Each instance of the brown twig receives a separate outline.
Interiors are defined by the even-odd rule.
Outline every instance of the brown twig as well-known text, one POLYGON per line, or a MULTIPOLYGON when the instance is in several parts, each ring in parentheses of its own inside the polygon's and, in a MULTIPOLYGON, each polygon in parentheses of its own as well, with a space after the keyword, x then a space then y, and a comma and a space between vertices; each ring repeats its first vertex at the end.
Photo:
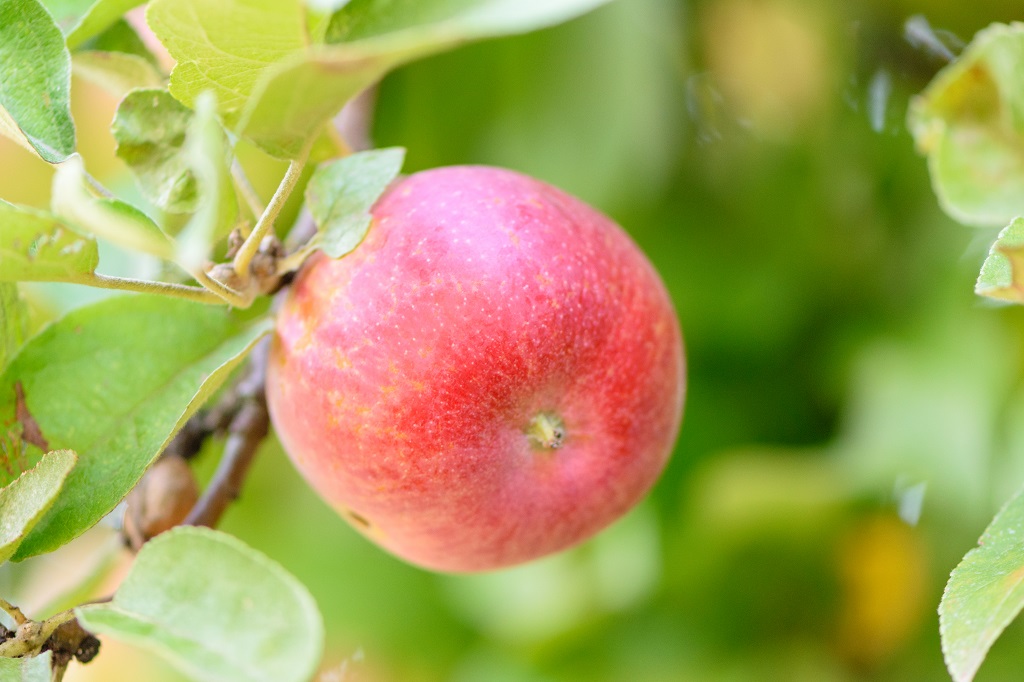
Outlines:
POLYGON ((17 628, 11 631, 0 625, 0 656, 7 658, 32 657, 46 651, 52 651, 52 680, 61 681, 71 660, 75 659, 82 663, 90 662, 99 651, 100 641, 81 627, 75 618, 73 610, 64 611, 42 621, 34 621, 24 616, 20 609, 0 598, 0 607, 17 622, 17 628))
POLYGON ((260 445, 269 432, 269 416, 264 395, 266 358, 269 352, 269 338, 258 343, 250 356, 248 373, 237 383, 235 391, 240 404, 227 429, 228 436, 220 463, 212 479, 197 503, 182 524, 215 527, 230 503, 239 497, 246 476, 260 445))

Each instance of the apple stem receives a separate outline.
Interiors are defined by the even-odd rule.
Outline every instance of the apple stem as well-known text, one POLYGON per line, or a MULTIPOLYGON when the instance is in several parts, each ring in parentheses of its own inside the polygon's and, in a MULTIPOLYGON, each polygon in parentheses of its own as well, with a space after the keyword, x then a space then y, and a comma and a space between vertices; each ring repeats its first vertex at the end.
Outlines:
POLYGON ((528 438, 541 448, 548 449, 557 449, 563 445, 566 435, 563 421, 557 415, 547 412, 543 412, 536 415, 531 421, 527 431, 528 438))
POLYGON ((280 212, 299 180, 305 167, 314 139, 312 135, 305 144, 297 157, 291 161, 281 182, 253 229, 239 248, 233 260, 234 269, 243 284, 249 285, 250 277, 250 266, 253 258, 259 250, 264 238, 273 230, 274 224, 280 212))
POLYGON ((221 304, 225 302, 224 298, 205 288, 174 283, 151 281, 104 275, 97 273, 91 273, 71 281, 76 283, 101 288, 144 293, 156 294, 211 304, 221 304))

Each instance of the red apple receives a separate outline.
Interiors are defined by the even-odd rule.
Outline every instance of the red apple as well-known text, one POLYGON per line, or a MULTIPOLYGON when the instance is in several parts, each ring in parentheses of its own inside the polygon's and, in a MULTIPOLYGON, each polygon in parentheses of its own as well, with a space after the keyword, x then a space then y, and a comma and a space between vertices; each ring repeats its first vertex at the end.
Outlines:
POLYGON ((267 396, 274 427, 290 458, 320 494, 360 531, 405 560, 437 571, 464 572, 501 568, 558 551, 588 538, 629 510, 649 489, 665 465, 679 430, 685 373, 680 329, 669 295, 652 266, 626 234, 608 218, 562 191, 517 173, 488 167, 450 167, 414 174, 392 187, 373 209, 374 224, 366 240, 351 254, 337 261, 318 254, 303 267, 281 309, 269 367, 267 396))

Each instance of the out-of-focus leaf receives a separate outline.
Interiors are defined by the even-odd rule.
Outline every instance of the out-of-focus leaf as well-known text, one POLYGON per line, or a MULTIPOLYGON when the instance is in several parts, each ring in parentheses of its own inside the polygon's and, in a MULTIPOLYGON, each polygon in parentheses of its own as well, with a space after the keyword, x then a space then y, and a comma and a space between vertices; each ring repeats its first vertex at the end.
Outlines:
POLYGON ((57 450, 45 454, 34 467, 25 471, 16 479, 0 490, 0 563, 7 561, 15 552, 27 534, 54 502, 64 482, 77 460, 75 453, 69 450, 57 450))
POLYGON ((145 196, 156 205, 170 212, 184 213, 196 210, 199 199, 195 178, 191 171, 188 156, 184 151, 185 139, 194 114, 173 97, 166 89, 147 89, 129 93, 119 105, 112 126, 112 132, 117 143, 116 153, 133 171, 145 196))
POLYGON ((122 201, 112 198, 97 198, 91 194, 81 159, 76 155, 58 167, 53 179, 52 210, 59 217, 67 220, 83 231, 102 237, 116 244, 164 258, 169 257, 172 251, 171 243, 151 219, 138 209, 122 201))
POLYGON ((318 44, 323 42, 332 15, 350 0, 306 0, 307 31, 310 43, 318 44))
POLYGON ((87 41, 99 35, 117 23, 125 13, 137 6, 143 4, 143 0, 96 0, 87 10, 76 25, 67 33, 66 40, 68 48, 74 50, 87 41))
POLYGON ((88 10, 93 0, 41 0, 41 4, 44 5, 63 32, 66 33, 76 25, 88 10))
POLYGON ((320 14, 325 14, 329 16, 343 7, 352 0, 306 0, 305 5, 310 11, 320 14))
POLYGON ((908 124, 920 151, 927 154, 932 181, 942 207, 951 216, 964 223, 982 226, 1005 225, 1024 212, 1024 93, 1021 87, 1020 71, 1024 66, 1024 23, 1009 25, 995 24, 980 32, 959 58, 941 71, 911 105, 908 124))
POLYGON ((113 52, 135 55, 141 57, 158 69, 159 64, 156 58, 132 26, 123 19, 119 19, 99 34, 79 45, 76 51, 90 51, 113 52))
MULTIPOLYGON (((223 308, 156 296, 134 295, 113 298, 73 311, 26 343, 0 378, 0 423, 12 424, 27 414, 50 448, 75 450, 80 458, 53 507, 23 542, 15 558, 20 559, 56 549, 96 523, 124 497, 182 424, 207 399, 270 326, 264 318, 244 325, 223 308), (19 413, 15 385, 20 383, 24 400, 19 413)), ((27 453, 23 466, 0 470, 0 483, 5 483, 39 458, 39 449, 26 443, 27 453)))
POLYGON ((318 668, 324 630, 318 608, 304 586, 275 562, 230 535, 205 528, 179 527, 162 534, 145 545, 110 603, 90 605, 75 609, 80 623, 91 632, 119 639, 152 651, 166 658, 191 678, 208 682, 306 682, 318 668))
POLYGON ((82 51, 74 54, 72 60, 73 71, 77 75, 97 85, 118 98, 122 98, 131 91, 140 88, 154 88, 159 86, 163 79, 152 63, 140 56, 121 52, 91 51, 82 51))
POLYGON ((839 457, 846 482, 867 489, 891 489, 897 480, 926 481, 928 500, 939 500, 957 510, 962 523, 983 523, 988 517, 984 506, 991 497, 992 474, 990 459, 977 454, 996 450, 992 425, 1000 412, 1003 398, 1014 385, 1015 377, 1005 371, 1005 359, 1015 352, 1016 342, 999 332, 990 310, 961 308, 945 298, 941 316, 929 316, 927 325, 919 328, 911 339, 879 341, 862 350, 853 369, 842 434, 835 444, 834 454, 839 457))
MULTIPOLYGON (((452 74, 453 81, 468 78, 475 81, 490 71, 507 86, 481 97, 471 85, 449 96, 461 100, 450 107, 460 107, 464 98, 477 98, 468 106, 469 112, 479 112, 480 119, 466 126, 467 113, 440 124, 442 130, 466 128, 466 143, 477 161, 514 168, 544 180, 613 212, 664 187, 673 167, 685 156, 679 146, 684 133, 680 128, 681 103, 678 98, 678 75, 666 67, 665 46, 678 43, 682 20, 678 4, 649 0, 613 3, 555 31, 534 34, 522 41, 504 41, 486 54, 487 64, 466 64, 462 74, 452 74), (545 68, 532 70, 523 78, 522 62, 546 64, 545 68), (583 164, 576 150, 587 148, 587 162, 583 164)), ((405 75, 407 79, 428 77, 430 72, 443 64, 405 75)), ((428 114, 418 127, 435 125, 436 115, 428 114)), ((406 112, 381 109, 381 116, 406 116, 406 112)), ((417 108, 411 101, 405 109, 411 114, 417 108)), ((430 151, 417 146, 417 157, 430 151)), ((433 105, 425 104, 429 111, 438 111, 433 105)))
POLYGON ((8 360, 14 355, 24 342, 27 330, 27 309, 20 295, 16 284, 7 282, 0 282, 0 372, 5 368, 8 360))
POLYGON ((951 575, 939 608, 943 652, 951 675, 956 682, 967 682, 973 679, 991 646, 1024 606, 1024 495, 1018 494, 998 514, 979 540, 979 547, 971 550, 951 575))
POLYGON ((991 248, 988 256, 983 264, 975 288, 976 293, 992 298, 1018 303, 1024 303, 1024 218, 1017 217, 1002 230, 991 248))
POLYGON ((0 658, 0 682, 51 682, 51 664, 52 652, 47 652, 38 656, 19 658, 0 658))
POLYGON ((399 173, 405 156, 405 150, 401 148, 390 148, 359 153, 319 166, 306 187, 307 205, 319 229, 318 233, 310 243, 310 248, 319 248, 332 258, 340 258, 356 247, 366 235, 371 223, 370 209, 399 173))
POLYGON ((176 237, 175 260, 187 271, 193 271, 209 259, 213 244, 230 231, 238 217, 238 203, 230 173, 228 141, 216 117, 216 103, 212 92, 200 94, 196 101, 196 113, 189 126, 186 140, 181 150, 184 160, 196 181, 199 189, 199 203, 197 211, 176 237))
POLYGON ((97 243, 90 237, 79 234, 49 214, 30 208, 17 206, 0 200, 0 281, 79 281, 81 277, 93 273, 98 263, 97 243))
POLYGON ((603 4, 609 0, 432 0, 396 2, 392 0, 354 0, 335 12, 326 38, 329 43, 349 42, 388 35, 392 39, 409 47, 434 43, 446 44, 494 36, 521 33, 557 24, 585 13, 603 4))
POLYGON ((384 75, 389 67, 390 51, 372 48, 344 47, 340 48, 318 48, 306 53, 298 53, 277 67, 268 70, 267 77, 256 83, 249 103, 238 124, 238 130, 268 153, 279 158, 296 158, 310 136, 319 134, 325 122, 337 114, 346 102, 384 75))
POLYGON ((171 73, 170 92, 187 107, 194 107, 195 98, 203 91, 212 90, 216 96, 219 114, 232 126, 266 69, 305 47, 303 10, 298 0, 220 0, 216 3, 205 0, 153 0, 147 10, 147 19, 151 28, 178 63, 171 73))
POLYGON ((516 2, 505 0, 478 0, 474 2, 439 0, 399 4, 379 0, 353 1, 333 15, 326 42, 343 44, 297 53, 274 69, 269 69, 256 86, 250 89, 252 97, 237 127, 270 154, 285 158, 294 158, 308 139, 350 99, 396 66, 474 40, 538 29, 566 20, 603 4, 608 0, 575 0, 516 2))
POLYGON ((75 130, 70 109, 70 87, 71 71, 70 56, 59 28, 45 8, 36 0, 0 0, 0 105, 7 113, 5 125, 0 125, 0 132, 23 144, 27 142, 40 157, 51 163, 58 163, 69 157, 75 150, 75 130))

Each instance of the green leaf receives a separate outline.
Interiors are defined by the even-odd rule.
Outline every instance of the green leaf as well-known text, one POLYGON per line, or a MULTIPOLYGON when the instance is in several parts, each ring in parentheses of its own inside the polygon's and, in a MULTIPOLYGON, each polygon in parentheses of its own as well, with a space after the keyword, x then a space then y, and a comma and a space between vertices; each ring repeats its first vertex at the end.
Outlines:
POLYGON ((21 298, 16 284, 7 282, 0 282, 0 372, 5 368, 9 359, 14 355, 24 342, 27 332, 28 311, 24 302, 21 298))
POLYGON ((147 10, 147 19, 151 28, 178 63, 171 73, 170 92, 189 108, 194 107, 196 97, 203 91, 212 90, 217 97, 218 110, 228 124, 233 126, 239 112, 245 105, 256 83, 267 69, 305 46, 303 9, 298 0, 153 0, 147 10))
POLYGON ((77 24, 67 33, 66 40, 68 48, 73 50, 79 47, 89 40, 101 34, 119 22, 122 16, 130 10, 142 4, 144 0, 96 0, 88 9, 77 24))
POLYGON ((102 237, 116 244, 164 258, 169 257, 172 251, 171 243, 150 218, 137 208, 114 198, 96 198, 90 191, 81 158, 75 155, 59 166, 53 178, 52 209, 57 216, 68 221, 83 231, 102 237))
POLYGON ((227 139, 216 117, 216 101, 211 91, 200 95, 196 101, 196 113, 189 127, 188 134, 182 150, 186 162, 200 189, 200 200, 198 209, 176 238, 175 259, 186 271, 192 272, 210 258, 213 245, 218 240, 229 233, 238 216, 238 203, 229 169, 230 155, 227 139))
POLYGON ((371 223, 370 209, 399 173, 405 156, 405 150, 401 148, 390 148, 359 153, 319 166, 308 183, 305 194, 308 207, 319 229, 309 246, 320 249, 333 258, 340 258, 354 249, 366 235, 371 223))
POLYGON ((163 78, 151 62, 138 55, 119 52, 93 51, 82 51, 74 54, 72 60, 73 71, 78 76, 97 85, 118 98, 122 98, 133 90, 141 88, 156 88, 162 83, 163 78))
POLYGON ((1024 303, 1024 218, 1018 217, 1002 230, 993 244, 987 257, 982 266, 975 288, 977 294, 1014 303, 1024 303))
POLYGON ((925 91, 912 102, 908 118, 908 125, 921 152, 927 154, 932 182, 943 210, 962 223, 982 226, 1005 225, 1018 215, 1024 215, 1024 92, 1019 74, 1024 67, 1024 24, 995 24, 980 32, 957 60, 939 72, 925 91))
POLYGON ((606 4, 609 0, 352 0, 332 16, 326 39, 328 43, 350 42, 386 36, 395 43, 412 47, 432 44, 448 46, 461 41, 527 32, 561 23, 606 4))
POLYGON ((49 214, 33 209, 14 205, 0 200, 0 281, 80 281, 83 276, 93 273, 98 263, 97 245, 91 237, 81 235, 49 214))
POLYGON ((46 652, 35 657, 19 658, 0 658, 0 682, 51 682, 51 652, 46 652))
POLYGON ((192 112, 173 98, 166 89, 148 89, 129 93, 119 105, 112 126, 112 132, 117 144, 116 153, 136 175, 140 189, 149 201, 169 212, 184 213, 195 211, 199 202, 196 180, 191 171, 188 155, 183 149, 187 132, 193 117, 192 112))
POLYGON ((318 134, 324 123, 334 117, 347 101, 385 75, 391 64, 391 51, 372 48, 318 48, 306 53, 298 53, 275 68, 268 71, 267 77, 258 83, 251 99, 237 126, 238 130, 270 155, 285 159, 296 158, 310 136, 318 134))
POLYGON ((142 548, 131 569, 110 603, 83 606, 75 610, 80 623, 90 631, 142 647, 161 655, 193 679, 208 682, 305 682, 313 677, 322 651, 323 623, 315 603, 305 587, 279 565, 230 535, 204 528, 180 526, 154 538, 142 548))
POLYGON ((349 3, 332 16, 329 39, 354 41, 347 45, 307 50, 303 8, 294 0, 283 2, 268 0, 208 3, 201 0, 153 0, 147 15, 151 27, 178 62, 171 76, 170 93, 191 108, 198 93, 211 88, 218 99, 218 109, 225 120, 274 156, 294 159, 307 141, 353 96, 398 65, 470 40, 525 31, 557 23, 602 4, 608 0, 534 0, 526 3, 507 0, 436 0, 398 3, 381 0, 349 3), (231 32, 216 30, 230 21, 231 32))
MULTIPOLYGON (((135 295, 112 298, 74 311, 27 342, 0 378, 0 424, 13 424, 17 418, 15 385, 20 383, 24 397, 23 414, 29 414, 50 449, 74 449, 80 458, 52 509, 28 536, 14 557, 18 560, 58 548, 96 523, 124 497, 178 429, 240 363, 254 343, 270 330, 270 322, 264 318, 250 324, 239 323, 225 308, 155 296, 135 295)), ((10 471, 0 467, 0 484, 14 477, 37 459, 38 449, 27 444, 26 462, 13 464, 10 471)))
POLYGON ((0 490, 0 563, 7 561, 16 551, 28 532, 52 506, 77 459, 75 452, 68 450, 57 450, 45 454, 35 466, 25 471, 16 479, 0 490))
POLYGON ((6 111, 7 125, 0 125, 0 132, 20 142, 27 142, 40 157, 51 163, 58 163, 69 157, 75 150, 75 130, 70 109, 70 93, 71 71, 70 56, 59 28, 43 6, 36 0, 0 0, 0 106, 6 111))
POLYGON ((451 48, 468 41, 538 29, 566 20, 604 4, 607 0, 534 0, 527 2, 508 0, 425 0, 416 2, 388 0, 354 0, 335 13, 327 33, 328 42, 346 41, 344 45, 313 49, 294 55, 266 73, 251 91, 252 97, 238 125, 239 130, 271 155, 294 159, 310 135, 316 134, 324 123, 335 115, 347 101, 395 67, 410 61, 451 48))
POLYGON ((971 550, 951 574, 939 608, 942 647, 950 673, 956 682, 967 682, 973 678, 993 643, 1024 606, 1024 493, 1018 493, 997 515, 979 540, 979 547, 971 550))

